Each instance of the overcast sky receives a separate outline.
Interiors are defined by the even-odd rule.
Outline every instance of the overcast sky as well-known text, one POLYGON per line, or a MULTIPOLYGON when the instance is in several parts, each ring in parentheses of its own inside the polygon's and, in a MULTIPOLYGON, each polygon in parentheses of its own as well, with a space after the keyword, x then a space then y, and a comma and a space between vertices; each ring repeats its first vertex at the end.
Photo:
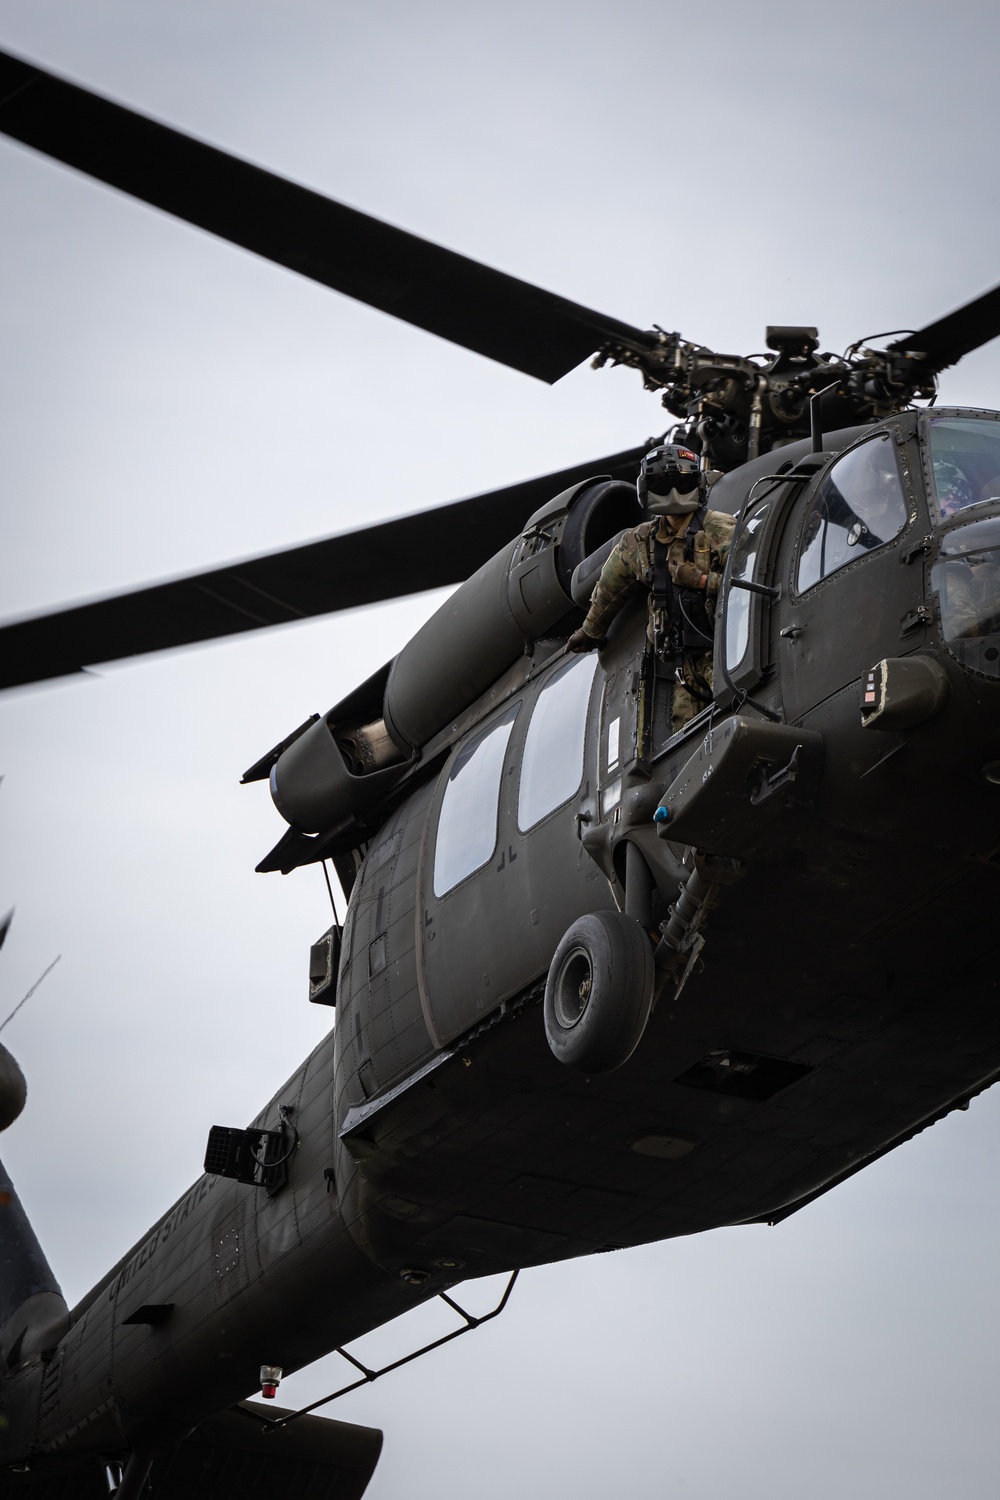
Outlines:
MULTIPOLYGON (((729 352, 760 350, 767 322, 817 323, 826 349, 883 329, 918 327, 999 281, 997 7, 990 2, 704 3, 345 0, 0 0, 0 44, 312 187, 640 327, 656 322, 729 352)), ((239 788, 239 773, 312 711, 323 711, 392 654, 442 597, 436 595, 112 669, 0 701, 0 911, 18 903, 0 967, 0 1019, 59 953, 62 960, 3 1035, 29 1077, 29 1106, 0 1147, 69 1300, 76 1301, 198 1174, 209 1125, 245 1123, 322 1035, 331 1016, 305 1002, 306 948, 330 922, 320 872, 258 877, 252 868, 283 830, 263 787, 239 788)), ((775 1229, 737 1229, 526 1274, 504 1319, 333 1409, 387 1431, 371 1500, 575 1499, 874 1500, 996 1494, 998 1098, 987 1096, 775 1229)), ((2 616, 13 615, 228 560, 458 497, 631 445, 666 425, 635 373, 577 371, 552 389, 360 307, 0 140, 2 616)), ((1000 343, 944 375, 943 401, 1000 407, 1000 343)), ((341 1381, 328 1362, 287 1382, 292 1401, 312 1399, 341 1381)), ((372 1342, 400 1353, 411 1332, 398 1324, 372 1342)))

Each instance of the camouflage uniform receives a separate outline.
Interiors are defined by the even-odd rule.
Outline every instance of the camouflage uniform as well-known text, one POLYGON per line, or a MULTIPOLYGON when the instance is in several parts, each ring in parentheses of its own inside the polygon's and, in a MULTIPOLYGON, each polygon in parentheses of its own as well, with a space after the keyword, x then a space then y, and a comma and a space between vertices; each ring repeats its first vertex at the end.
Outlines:
MULTIPOLYGON (((649 590, 648 640, 654 643, 653 544, 660 519, 653 519, 625 532, 606 561, 592 595, 590 607, 582 628, 587 635, 600 639, 629 598, 642 586, 649 590)), ((691 536, 690 529, 670 538, 666 560, 672 582, 679 588, 682 607, 686 598, 703 604, 709 623, 714 622, 716 603, 736 518, 724 513, 708 510, 704 515, 703 528, 691 536), (707 574, 705 591, 685 586, 685 570, 689 575, 693 567, 697 575, 707 574), (680 569, 681 583, 676 582, 680 569)), ((712 649, 685 649, 680 668, 684 681, 703 693, 712 689, 712 649)), ((684 726, 705 704, 679 681, 674 687, 671 709, 674 730, 684 726)))

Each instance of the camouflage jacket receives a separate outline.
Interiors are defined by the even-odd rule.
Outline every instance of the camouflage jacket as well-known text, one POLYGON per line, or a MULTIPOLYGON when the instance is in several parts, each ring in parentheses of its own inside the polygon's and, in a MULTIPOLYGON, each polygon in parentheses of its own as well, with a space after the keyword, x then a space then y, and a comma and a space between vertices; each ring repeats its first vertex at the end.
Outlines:
MULTIPOLYGON (((649 590, 650 621, 647 632, 652 641, 653 540, 660 521, 653 519, 625 532, 606 561, 594 590, 583 628, 588 635, 603 639, 611 622, 631 596, 641 587, 649 590)), ((686 532, 674 538, 668 549, 668 568, 673 581, 679 565, 684 562, 690 545, 691 559, 707 579, 704 600, 709 619, 714 619, 715 607, 736 518, 725 513, 707 510, 703 528, 692 537, 686 532)))

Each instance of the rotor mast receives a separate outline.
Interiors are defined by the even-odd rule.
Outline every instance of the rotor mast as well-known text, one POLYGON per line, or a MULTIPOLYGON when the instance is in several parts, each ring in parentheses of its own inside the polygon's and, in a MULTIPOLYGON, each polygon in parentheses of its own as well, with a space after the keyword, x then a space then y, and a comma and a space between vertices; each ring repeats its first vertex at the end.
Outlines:
POLYGON ((684 424, 677 436, 701 453, 706 467, 726 472, 770 450, 810 435, 809 401, 820 395, 824 427, 841 427, 877 421, 909 407, 915 398, 933 399, 938 365, 926 350, 909 347, 922 337, 918 334, 884 350, 855 344, 843 355, 818 352, 819 336, 814 326, 770 325, 766 331, 767 356, 724 355, 658 327, 649 335, 654 342, 648 350, 613 340, 605 344, 592 361, 593 368, 621 364, 640 370, 646 390, 660 390, 662 405, 684 424))

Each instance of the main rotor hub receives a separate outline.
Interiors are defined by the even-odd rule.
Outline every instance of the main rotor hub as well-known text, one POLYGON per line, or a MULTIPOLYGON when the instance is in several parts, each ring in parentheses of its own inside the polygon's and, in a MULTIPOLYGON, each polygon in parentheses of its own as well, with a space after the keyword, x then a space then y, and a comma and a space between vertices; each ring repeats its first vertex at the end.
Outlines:
POLYGON ((658 328, 650 334, 650 347, 608 343, 595 358, 592 365, 623 364, 640 369, 646 390, 660 390, 662 404, 683 422, 683 440, 699 451, 703 468, 727 471, 771 449, 810 435, 809 400, 821 392, 822 426, 827 429, 877 421, 909 407, 916 396, 931 398, 936 390, 935 377, 921 353, 893 348, 882 350, 854 345, 843 355, 819 352, 819 333, 812 325, 768 325, 765 342, 774 357, 725 355, 658 328))

